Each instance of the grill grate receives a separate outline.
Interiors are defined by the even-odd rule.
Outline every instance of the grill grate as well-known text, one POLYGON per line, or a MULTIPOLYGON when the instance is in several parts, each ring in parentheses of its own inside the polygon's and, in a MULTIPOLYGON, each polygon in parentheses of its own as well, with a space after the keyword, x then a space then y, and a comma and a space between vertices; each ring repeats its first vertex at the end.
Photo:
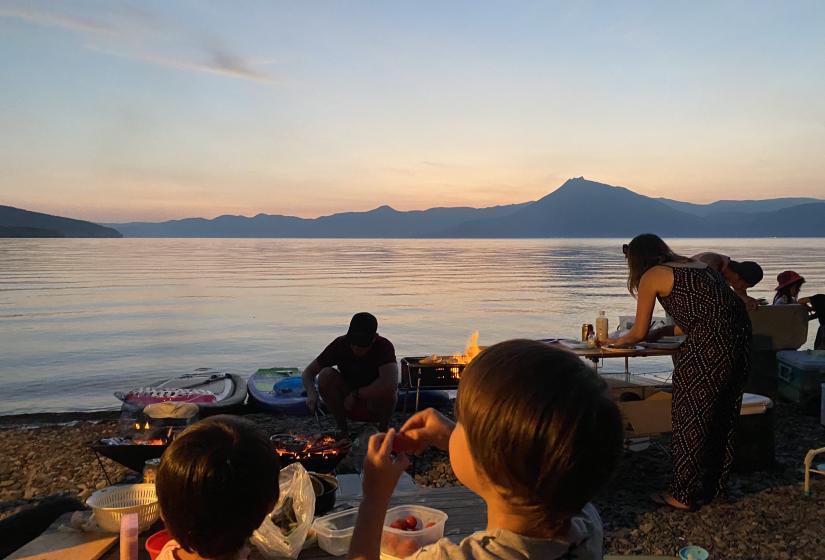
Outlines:
MULTIPOLYGON (((421 364, 425 357, 406 357, 401 359, 401 385, 406 388, 413 389, 457 389, 460 378, 466 364, 447 363, 421 364)), ((445 361, 449 361, 450 357, 444 357, 445 361)))

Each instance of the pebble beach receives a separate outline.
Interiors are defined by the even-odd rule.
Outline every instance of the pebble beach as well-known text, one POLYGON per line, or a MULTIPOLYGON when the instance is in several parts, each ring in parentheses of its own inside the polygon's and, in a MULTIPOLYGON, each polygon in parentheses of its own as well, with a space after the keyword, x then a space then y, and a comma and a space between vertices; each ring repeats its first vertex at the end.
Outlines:
MULTIPOLYGON (((617 474, 596 502, 605 524, 605 554, 673 555, 684 544, 698 544, 709 550, 713 558, 760 559, 818 559, 825 547, 825 477, 813 478, 811 497, 802 492, 802 461, 807 450, 825 445, 825 429, 816 417, 802 415, 791 405, 779 403, 775 408, 776 452, 777 465, 772 470, 732 474, 727 496, 694 512, 675 511, 652 503, 648 495, 666 487, 670 469, 667 437, 656 440, 643 451, 627 451, 617 474)), ((48 497, 62 495, 84 500, 96 490, 136 474, 104 457, 99 461, 87 444, 116 433, 118 413, 104 413, 0 417, 0 520, 48 497)), ((417 459, 409 471, 418 485, 434 487, 457 485, 445 452, 429 451, 417 459)), ((310 433, 319 431, 315 419, 253 414, 245 415, 270 434, 292 431, 310 433)), ((350 456, 340 469, 357 469, 360 452, 357 442, 350 456)), ((352 434, 363 433, 363 425, 354 424, 352 434)), ((323 429, 332 429, 331 419, 325 418, 323 429)), ((399 426, 404 418, 399 414, 393 420, 399 426)))

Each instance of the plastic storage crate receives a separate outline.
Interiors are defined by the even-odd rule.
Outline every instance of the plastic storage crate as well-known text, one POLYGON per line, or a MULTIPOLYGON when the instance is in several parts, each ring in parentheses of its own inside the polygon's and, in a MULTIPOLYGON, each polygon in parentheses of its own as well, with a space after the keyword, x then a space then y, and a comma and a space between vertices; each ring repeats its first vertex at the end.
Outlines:
POLYGON ((816 414, 820 411, 821 386, 825 381, 825 351, 810 350, 800 351, 792 351, 787 350, 777 352, 777 385, 779 394, 792 402, 798 403, 807 413, 816 414))

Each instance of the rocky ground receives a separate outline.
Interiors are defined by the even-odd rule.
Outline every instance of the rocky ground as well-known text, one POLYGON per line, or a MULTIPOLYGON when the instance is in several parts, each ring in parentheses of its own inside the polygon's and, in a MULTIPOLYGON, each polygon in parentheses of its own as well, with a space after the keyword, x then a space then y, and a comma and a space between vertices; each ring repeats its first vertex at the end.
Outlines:
MULTIPOLYGON (((811 497, 802 494, 802 461, 807 449, 825 446, 825 431, 816 417, 800 415, 790 404, 775 407, 776 451, 777 464, 774 469, 747 474, 735 473, 731 478, 729 495, 695 512, 683 512, 657 506, 648 499, 649 494, 666 487, 671 467, 666 438, 637 453, 628 451, 616 477, 596 501, 605 523, 605 551, 614 554, 654 554, 673 555, 684 543, 698 544, 710 550, 713 558, 782 559, 819 558, 825 549, 825 477, 815 478, 811 497)), ((106 477, 88 443, 117 432, 117 415, 104 414, 73 421, 71 416, 56 419, 64 422, 55 426, 53 417, 26 419, 0 419, 0 520, 46 496, 69 495, 84 499, 96 489, 107 485, 106 477)), ((419 485, 444 486, 457 484, 445 452, 431 451, 417 459, 410 471, 419 485)), ((305 433, 317 432, 319 427, 314 417, 299 419, 250 413, 249 417, 270 434, 290 431, 305 433)), ((112 482, 135 476, 132 472, 104 458, 103 464, 112 482)), ((356 469, 366 434, 354 446, 351 457, 341 465, 341 469, 356 469)), ((321 429, 331 431, 334 427, 330 418, 323 418, 321 429)), ((364 433, 364 425, 353 425, 352 434, 364 433)), ((394 420, 398 426, 403 419, 399 414, 394 420)))

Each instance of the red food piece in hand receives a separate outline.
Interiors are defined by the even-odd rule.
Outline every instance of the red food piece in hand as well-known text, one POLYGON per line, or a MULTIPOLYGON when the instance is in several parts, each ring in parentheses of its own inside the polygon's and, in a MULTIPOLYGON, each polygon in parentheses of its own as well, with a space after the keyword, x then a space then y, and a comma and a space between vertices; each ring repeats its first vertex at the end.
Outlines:
POLYGON ((402 433, 396 433, 393 442, 392 451, 396 453, 411 453, 415 451, 416 444, 414 440, 402 433))
POLYGON ((413 516, 409 516, 404 519, 404 523, 405 523, 408 530, 414 531, 418 525, 419 523, 417 518, 413 516))

